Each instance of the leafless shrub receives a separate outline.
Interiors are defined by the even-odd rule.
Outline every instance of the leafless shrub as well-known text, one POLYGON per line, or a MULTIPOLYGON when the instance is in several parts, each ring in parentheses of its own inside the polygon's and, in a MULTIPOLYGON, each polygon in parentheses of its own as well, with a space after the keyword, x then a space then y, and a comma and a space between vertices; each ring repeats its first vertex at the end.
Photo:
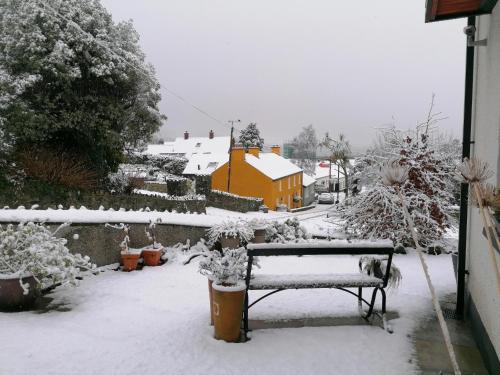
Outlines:
POLYGON ((79 160, 76 156, 63 152, 45 149, 26 149, 18 153, 18 158, 21 165, 27 176, 33 178, 46 182, 53 185, 59 185, 64 187, 88 190, 96 188, 98 183, 98 177, 97 173, 88 167, 87 163, 83 160, 79 160))

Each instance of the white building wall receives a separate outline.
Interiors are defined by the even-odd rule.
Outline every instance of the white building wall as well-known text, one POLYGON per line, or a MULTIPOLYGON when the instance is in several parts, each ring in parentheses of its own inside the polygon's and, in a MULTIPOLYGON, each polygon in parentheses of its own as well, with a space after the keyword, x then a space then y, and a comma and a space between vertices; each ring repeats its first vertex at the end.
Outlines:
MULTIPOLYGON (((488 47, 475 47, 474 99, 473 104, 472 155, 487 161, 495 173, 489 182, 498 186, 500 179, 499 147, 500 141, 500 6, 496 5, 491 15, 480 16, 476 18, 477 35, 476 40, 487 38, 488 47)), ((468 282, 468 290, 498 356, 500 356, 500 294, 496 286, 496 279, 490 258, 487 241, 482 234, 482 221, 477 208, 469 208, 468 247, 467 245, 469 275, 468 282)))

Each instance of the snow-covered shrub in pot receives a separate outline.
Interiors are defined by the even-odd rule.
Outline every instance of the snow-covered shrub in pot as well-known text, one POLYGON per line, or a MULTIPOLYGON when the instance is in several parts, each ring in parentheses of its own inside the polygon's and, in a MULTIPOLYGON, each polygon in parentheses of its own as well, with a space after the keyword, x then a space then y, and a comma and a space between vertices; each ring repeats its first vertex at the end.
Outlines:
POLYGON ((241 247, 236 249, 223 248, 222 252, 216 250, 206 252, 200 261, 199 266, 200 273, 212 279, 215 284, 226 286, 234 286, 242 283, 245 277, 248 258, 245 248, 241 247))
POLYGON ((51 286, 61 284, 77 285, 81 270, 90 270, 96 268, 87 256, 83 257, 79 254, 71 254, 66 245, 66 239, 55 236, 58 231, 67 224, 61 226, 53 233, 43 224, 30 222, 14 225, 0 226, 0 284, 4 285, 0 289, 0 309, 20 309, 28 307, 34 302, 41 289, 51 286))
POLYGON ((141 256, 141 250, 133 249, 129 247, 130 239, 129 234, 130 226, 121 222, 119 225, 112 225, 106 222, 105 226, 111 228, 121 230, 123 234, 123 238, 119 246, 121 250, 120 255, 121 255, 122 271, 128 272, 136 270, 140 256, 141 256))
POLYGON ((282 223, 275 221, 271 223, 266 227, 266 231, 265 238, 266 242, 278 243, 295 242, 300 242, 306 240, 310 238, 305 228, 301 226, 299 221, 295 216, 294 218, 288 219, 282 223))
MULTIPOLYGON (((386 272, 387 266, 387 257, 364 256, 359 259, 359 268, 360 272, 365 274, 369 276, 373 276, 379 278, 383 278, 386 272)), ((392 262, 391 266, 388 279, 388 286, 390 287, 397 288, 400 284, 402 280, 402 275, 400 269, 392 262)))
POLYGON ((157 266, 160 262, 161 256, 164 250, 163 246, 161 244, 156 242, 156 222, 151 221, 149 225, 145 228, 145 232, 147 237, 153 244, 143 249, 141 254, 144 260, 145 266, 157 266))
POLYGON ((216 250, 207 252, 200 261, 199 266, 199 272, 213 280, 212 291, 212 304, 211 309, 214 325, 214 335, 216 339, 220 339, 230 342, 235 342, 239 340, 240 336, 240 326, 246 286, 244 281, 248 259, 245 248, 231 249, 225 248, 220 252, 216 250))
POLYGON ((225 221, 215 225, 208 229, 207 232, 209 239, 209 245, 213 246, 218 240, 221 244, 222 248, 238 248, 241 244, 245 244, 251 241, 254 236, 254 231, 251 225, 247 221, 241 220, 235 221, 225 221))

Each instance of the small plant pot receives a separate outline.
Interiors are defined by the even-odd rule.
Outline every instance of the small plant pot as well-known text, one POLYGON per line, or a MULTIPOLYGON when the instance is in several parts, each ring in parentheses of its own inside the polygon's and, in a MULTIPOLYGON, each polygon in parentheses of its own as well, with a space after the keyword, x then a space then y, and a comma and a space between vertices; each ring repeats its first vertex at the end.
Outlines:
POLYGON ((288 211, 288 207, 286 206, 287 205, 281 204, 277 206, 276 209, 277 212, 286 212, 288 211))
POLYGON ((214 321, 214 336, 216 339, 223 340, 227 342, 238 342, 240 338, 241 328, 241 324, 246 287, 244 283, 233 286, 223 286, 214 283, 212 286, 212 296, 213 300, 212 305, 214 321))
POLYGON ((147 249, 142 251, 142 256, 144 260, 144 264, 147 266, 156 266, 160 263, 161 253, 161 249, 147 249))
POLYGON ((121 253, 121 257, 123 266, 123 271, 128 272, 132 271, 137 269, 137 266, 140 255, 139 253, 121 253))
POLYGON ((266 229, 264 228, 257 228, 255 229, 254 230, 254 237, 252 240, 253 243, 265 243, 265 239, 266 229))
POLYGON ((239 237, 226 237, 224 236, 220 238, 221 247, 224 248, 235 249, 239 247, 240 246, 240 242, 239 237))
POLYGON ((29 289, 28 294, 24 295, 24 291, 19 282, 19 277, 7 278, 0 278, 0 311, 19 311, 27 309, 33 306, 40 294, 37 282, 33 276, 22 277, 22 282, 29 285, 29 289))
POLYGON ((213 293, 212 288, 213 280, 209 278, 208 279, 208 284, 209 298, 210 316, 210 325, 214 325, 213 306, 213 293))

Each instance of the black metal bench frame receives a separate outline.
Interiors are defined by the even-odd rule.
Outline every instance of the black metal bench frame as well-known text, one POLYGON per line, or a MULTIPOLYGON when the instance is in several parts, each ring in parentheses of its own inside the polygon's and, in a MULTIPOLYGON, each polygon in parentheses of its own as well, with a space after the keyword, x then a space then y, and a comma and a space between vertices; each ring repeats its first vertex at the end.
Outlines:
MULTIPOLYGON (((254 257, 273 256, 303 256, 326 255, 352 255, 356 256, 371 255, 380 255, 387 256, 386 272, 380 280, 380 285, 374 287, 372 294, 370 303, 362 297, 362 289, 367 286, 357 285, 349 288, 358 288, 358 293, 348 289, 349 285, 341 287, 333 285, 305 288, 303 289, 321 288, 338 289, 357 297, 359 313, 366 321, 373 313, 380 315, 374 311, 374 307, 378 290, 381 293, 381 316, 384 328, 387 332, 392 333, 392 330, 387 323, 386 318, 386 296, 385 287, 387 287, 392 262, 392 258, 394 250, 393 247, 382 246, 358 247, 353 246, 339 247, 322 247, 321 244, 311 244, 311 247, 305 248, 301 245, 289 244, 249 244, 247 248, 248 262, 246 278, 246 289, 243 316, 242 319, 245 340, 249 340, 247 334, 249 331, 248 323, 249 309, 257 303, 270 296, 281 291, 291 289, 299 289, 295 287, 284 287, 273 290, 249 304, 249 290, 252 290, 251 285, 251 276, 254 257), (363 311, 362 302, 368 306, 368 311, 363 311)), ((361 261, 359 265, 361 272, 361 261)), ((265 290, 262 287, 258 290, 265 290)))

